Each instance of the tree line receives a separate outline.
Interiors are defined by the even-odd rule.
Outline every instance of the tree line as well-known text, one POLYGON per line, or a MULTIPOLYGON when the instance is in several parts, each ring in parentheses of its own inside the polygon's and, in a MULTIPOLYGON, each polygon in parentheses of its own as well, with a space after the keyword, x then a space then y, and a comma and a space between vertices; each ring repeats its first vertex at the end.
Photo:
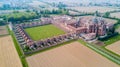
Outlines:
POLYGON ((36 10, 31 10, 33 11, 27 10, 23 12, 15 11, 11 12, 13 13, 0 15, 0 18, 3 18, 4 21, 1 21, 0 24, 3 23, 7 22, 18 23, 26 22, 30 20, 39 19, 41 17, 48 17, 52 14, 67 14, 70 12, 68 10, 64 9, 56 9, 58 10, 52 9, 54 10, 38 10, 40 11, 36 10))

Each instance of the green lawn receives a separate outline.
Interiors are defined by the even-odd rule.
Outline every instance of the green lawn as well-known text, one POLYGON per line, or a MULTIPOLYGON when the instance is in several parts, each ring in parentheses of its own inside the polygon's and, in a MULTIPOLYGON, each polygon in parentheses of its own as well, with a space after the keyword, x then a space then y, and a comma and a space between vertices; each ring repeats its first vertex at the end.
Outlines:
POLYGON ((51 37, 56 36, 61 34, 65 34, 66 33, 62 30, 56 27, 55 26, 50 24, 51 25, 46 25, 42 26, 29 28, 25 29, 25 30, 32 39, 36 41, 39 40, 51 37))
POLYGON ((105 45, 109 45, 120 40, 120 34, 116 36, 114 36, 112 37, 107 40, 103 41, 105 44, 105 45))

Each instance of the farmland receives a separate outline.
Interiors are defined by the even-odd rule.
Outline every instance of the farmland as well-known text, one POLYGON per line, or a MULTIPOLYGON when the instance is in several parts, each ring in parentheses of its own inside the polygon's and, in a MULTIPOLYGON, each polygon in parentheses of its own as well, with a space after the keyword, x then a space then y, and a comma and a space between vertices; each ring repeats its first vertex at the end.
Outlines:
POLYGON ((0 67, 22 67, 22 65, 20 61, 19 57, 14 46, 14 42, 13 44, 11 36, 4 36, 6 37, 1 37, 0 40, 0 67))
POLYGON ((7 35, 8 33, 6 26, 0 26, 0 35, 7 35))
POLYGON ((57 7, 53 7, 48 4, 45 3, 40 1, 34 1, 31 3, 29 3, 29 5, 35 8, 43 10, 44 9, 50 10, 55 9, 59 9, 57 7))
POLYGON ((25 30, 28 34, 33 40, 39 40, 43 39, 48 38, 59 35, 66 33, 53 25, 43 25, 45 26, 34 27, 25 29, 25 30))
POLYGON ((70 14, 74 15, 81 14, 79 12, 71 11, 69 11, 70 14))
POLYGON ((27 58, 27 62, 28 60, 29 67, 100 67, 98 66, 105 67, 119 67, 118 65, 110 61, 104 57, 98 54, 92 50, 77 42, 72 42, 74 43, 67 44, 63 46, 49 50, 49 51, 44 52, 28 57, 27 58))
POLYGON ((110 45, 109 45, 105 47, 115 53, 120 55, 120 41, 118 41, 110 45))
POLYGON ((115 12, 117 13, 111 13, 110 15, 111 17, 120 18, 120 12, 115 12))
POLYGON ((28 4, 34 7, 38 7, 39 9, 39 5, 40 6, 48 7, 48 5, 42 2, 38 1, 34 1, 31 3, 28 4))
MULTIPOLYGON (((106 20, 104 21, 115 24, 117 21, 112 19, 104 18, 102 18, 106 20)), ((80 17, 86 18, 89 20, 95 17, 93 16, 82 16, 80 17)), ((79 18, 79 17, 75 17, 78 18, 79 18)))
POLYGON ((66 7, 69 9, 73 9, 81 12, 94 13, 95 11, 99 11, 101 13, 108 12, 109 11, 120 10, 120 9, 111 8, 107 7, 99 7, 96 6, 92 7, 66 7))

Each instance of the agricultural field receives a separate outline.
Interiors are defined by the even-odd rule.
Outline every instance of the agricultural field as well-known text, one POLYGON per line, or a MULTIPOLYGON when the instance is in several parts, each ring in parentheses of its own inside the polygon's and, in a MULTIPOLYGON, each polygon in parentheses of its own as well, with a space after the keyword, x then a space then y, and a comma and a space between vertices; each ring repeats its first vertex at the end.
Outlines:
POLYGON ((43 9, 41 10, 45 9, 50 10, 55 9, 59 9, 55 7, 52 7, 51 5, 38 1, 34 1, 31 3, 28 4, 33 7, 39 9, 43 9))
MULTIPOLYGON (((115 24, 117 21, 117 20, 110 19, 106 18, 102 18, 107 22, 115 24)), ((87 18, 89 20, 95 17, 93 16, 79 16, 82 17, 87 18)), ((74 18, 78 18, 80 17, 76 17, 74 18)))
POLYGON ((0 26, 0 37, 1 35, 5 35, 9 34, 7 29, 6 26, 0 26))
POLYGON ((54 10, 58 10, 58 8, 56 7, 48 7, 44 8, 44 10, 48 10, 52 11, 54 8, 54 10))
POLYGON ((111 61, 110 61, 106 58, 101 55, 100 55, 87 47, 83 45, 78 42, 72 42, 72 43, 64 45, 60 47, 52 49, 48 51, 44 52, 28 57, 27 58, 28 63, 29 67, 100 67, 98 66, 103 67, 118 67, 120 66, 116 64, 111 61))
POLYGON ((69 11, 70 14, 75 15, 80 14, 80 13, 72 11, 69 11))
POLYGON ((69 9, 73 9, 81 12, 94 13, 95 11, 99 11, 101 13, 108 12, 109 11, 120 10, 120 9, 113 8, 107 7, 103 7, 94 6, 90 7, 66 7, 69 9))
POLYGON ((117 13, 111 13, 110 16, 112 17, 119 18, 120 20, 120 12, 115 12, 117 13))
POLYGON ((36 41, 39 40, 48 38, 53 37, 58 35, 65 34, 65 32, 55 26, 50 24, 51 25, 47 25, 35 27, 25 29, 25 30, 32 39, 36 41))
POLYGON ((12 40, 12 37, 10 36, 4 36, 6 37, 1 37, 0 40, 0 67, 22 67, 22 65, 20 61, 19 57, 16 50, 14 46, 14 44, 12 40))
POLYGON ((48 5, 42 2, 38 1, 34 1, 31 3, 28 4, 35 7, 44 6, 48 6, 48 5))
POLYGON ((115 53, 119 55, 120 55, 120 41, 118 41, 114 43, 105 47, 109 50, 110 50, 115 53))

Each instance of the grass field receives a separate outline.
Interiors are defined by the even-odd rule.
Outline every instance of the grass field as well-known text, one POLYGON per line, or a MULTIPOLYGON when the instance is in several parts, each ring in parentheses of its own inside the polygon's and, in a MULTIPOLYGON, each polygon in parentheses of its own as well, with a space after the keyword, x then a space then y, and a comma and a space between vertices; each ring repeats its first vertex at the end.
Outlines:
POLYGON ((39 40, 51 37, 59 35, 66 33, 65 32, 58 28, 53 25, 43 25, 45 26, 34 27, 25 29, 25 30, 32 39, 36 41, 39 40))
POLYGON ((22 67, 22 65, 20 61, 19 57, 16 50, 14 46, 14 44, 12 40, 11 36, 3 36, 5 37, 1 37, 0 40, 0 67, 22 67))
POLYGON ((72 43, 61 46, 57 48, 52 49, 48 51, 43 52, 29 57, 27 57, 27 62, 28 60, 29 67, 118 67, 120 66, 110 61, 106 58, 102 56, 90 49, 86 47, 78 42, 74 42, 72 43))
POLYGON ((106 48, 115 53, 120 55, 120 41, 118 41, 110 45, 106 46, 106 48))

